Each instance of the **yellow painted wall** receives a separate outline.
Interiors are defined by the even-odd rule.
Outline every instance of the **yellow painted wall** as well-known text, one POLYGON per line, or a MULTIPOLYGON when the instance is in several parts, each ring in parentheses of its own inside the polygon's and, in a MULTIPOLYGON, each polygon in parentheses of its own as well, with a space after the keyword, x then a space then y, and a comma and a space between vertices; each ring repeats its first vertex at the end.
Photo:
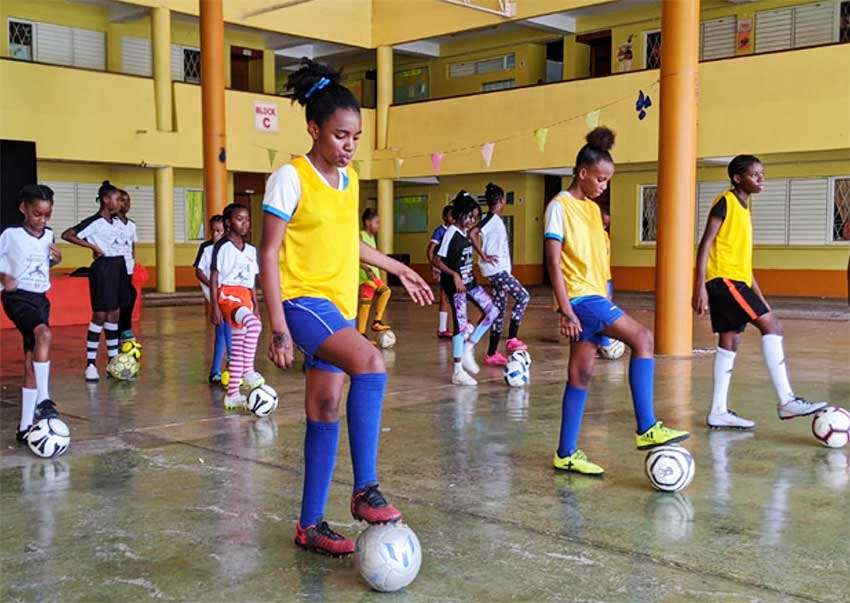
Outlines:
MULTIPOLYGON (((5 60, 0 62, 0 115, 0 138, 37 141, 39 159, 46 159, 143 165, 169 165, 180 168, 202 168, 200 86, 174 83, 175 132, 156 132, 152 79, 5 60)), ((289 155, 306 152, 310 146, 302 109, 283 98, 236 91, 226 91, 228 168, 237 171, 268 172, 289 159, 289 155), (278 133, 259 132, 254 128, 253 101, 277 102, 280 113, 280 128, 278 133), (269 162, 269 149, 277 153, 274 161, 269 162)), ((374 110, 362 110, 364 136, 357 154, 357 160, 369 159, 374 139, 374 110)), ((366 164, 364 173, 367 177, 370 169, 366 164)))
MULTIPOLYGON (((601 109, 600 123, 614 128, 619 133, 614 153, 619 163, 652 162, 657 157, 658 121, 658 70, 652 70, 488 94, 390 107, 389 146, 400 151, 375 152, 375 177, 393 177, 395 156, 404 158, 401 176, 431 175, 431 152, 445 153, 440 172, 445 175, 486 171, 480 152, 480 144, 498 140, 490 171, 497 172, 570 166, 588 128, 584 116, 592 110, 601 109), (655 102, 644 121, 638 120, 634 104, 639 89, 651 93, 655 102), (545 151, 538 150, 533 131, 550 125, 545 151)), ((850 55, 845 44, 701 63, 700 68, 699 124, 698 155, 704 157, 735 155, 744 141, 750 153, 804 152, 848 148, 850 141, 850 55), (802 107, 797 96, 788 94, 787 82, 793 81, 796 89, 806 91, 806 104, 802 107), (730 101, 732 90, 741 92, 730 101)))

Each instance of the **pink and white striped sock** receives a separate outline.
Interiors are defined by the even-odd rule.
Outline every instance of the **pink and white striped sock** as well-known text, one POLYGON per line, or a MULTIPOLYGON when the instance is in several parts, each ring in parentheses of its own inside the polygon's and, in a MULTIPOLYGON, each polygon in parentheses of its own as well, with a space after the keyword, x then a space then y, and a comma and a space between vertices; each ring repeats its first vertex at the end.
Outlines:
POLYGON ((242 322, 246 331, 242 344, 244 371, 247 374, 254 372, 254 362, 259 339, 262 329, 261 321, 252 313, 244 315, 242 322))
POLYGON ((240 382, 245 372, 244 341, 247 331, 243 328, 232 328, 232 352, 228 366, 230 375, 227 390, 227 395, 232 397, 239 394, 240 386, 240 382))

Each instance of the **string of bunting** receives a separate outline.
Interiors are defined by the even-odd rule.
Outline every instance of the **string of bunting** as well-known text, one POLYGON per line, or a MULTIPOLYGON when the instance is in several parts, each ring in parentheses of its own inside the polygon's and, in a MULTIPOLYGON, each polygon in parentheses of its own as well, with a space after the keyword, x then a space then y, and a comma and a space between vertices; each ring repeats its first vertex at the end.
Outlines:
MULTIPOLYGON (((495 149, 496 144, 510 141, 525 136, 528 132, 521 132, 508 135, 482 143, 451 148, 442 152, 422 153, 388 159, 384 159, 380 161, 393 161, 395 169, 395 177, 399 179, 403 163, 409 159, 430 158, 434 175, 439 175, 441 164, 446 155, 470 151, 475 149, 479 149, 486 167, 490 167, 495 149)), ((540 152, 544 151, 550 129, 578 120, 583 118, 590 129, 598 126, 602 110, 606 109, 625 101, 629 101, 631 94, 613 100, 598 107, 593 110, 588 111, 555 121, 537 128, 532 132, 540 152)), ((659 78, 650 84, 649 89, 655 89, 661 83, 659 78)))

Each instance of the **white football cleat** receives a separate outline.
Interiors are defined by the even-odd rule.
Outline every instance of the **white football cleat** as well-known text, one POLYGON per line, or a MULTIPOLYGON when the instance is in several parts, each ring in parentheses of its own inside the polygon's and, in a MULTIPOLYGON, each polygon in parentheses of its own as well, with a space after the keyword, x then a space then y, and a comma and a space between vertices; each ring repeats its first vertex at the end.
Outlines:
POLYGON ((815 413, 827 406, 828 402, 824 401, 816 402, 811 402, 799 396, 795 396, 783 404, 777 404, 777 412, 780 419, 786 420, 798 417, 810 415, 815 413))
POLYGON ((225 394, 223 404, 225 409, 230 410, 245 410, 247 407, 247 399, 242 393, 232 396, 225 394))
POLYGON ((473 386, 477 385, 477 381, 464 370, 462 368, 461 370, 455 371, 452 376, 452 382, 454 385, 469 386, 473 386))
POLYGON ((715 429, 752 429, 756 424, 752 421, 739 416, 730 410, 724 413, 710 413, 707 418, 707 423, 710 428, 715 429))
POLYGON ((243 380, 244 388, 249 391, 261 386, 265 384, 265 379, 258 371, 253 371, 248 373, 243 376, 243 380))
POLYGON ((84 375, 85 375, 85 380, 91 382, 96 382, 100 380, 99 373, 97 367, 93 364, 88 364, 86 367, 84 375))

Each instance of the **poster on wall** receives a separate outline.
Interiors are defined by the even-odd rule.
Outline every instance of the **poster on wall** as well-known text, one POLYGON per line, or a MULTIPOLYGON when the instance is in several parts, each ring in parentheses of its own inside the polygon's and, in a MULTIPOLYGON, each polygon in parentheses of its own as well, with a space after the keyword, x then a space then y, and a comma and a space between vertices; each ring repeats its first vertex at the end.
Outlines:
POLYGON ((744 18, 737 21, 736 31, 737 51, 742 52, 747 52, 751 50, 752 46, 752 38, 753 18, 744 18))
POLYGON ((618 68, 619 72, 627 72, 631 71, 633 58, 632 41, 631 35, 626 42, 619 45, 617 54, 618 68))
POLYGON ((186 193, 186 241, 201 240, 205 239, 204 225, 204 214, 203 191, 199 190, 188 190, 186 193))
POLYGON ((428 195, 413 195, 411 196, 403 196, 394 198, 394 232, 399 233, 417 233, 428 232, 428 195))

